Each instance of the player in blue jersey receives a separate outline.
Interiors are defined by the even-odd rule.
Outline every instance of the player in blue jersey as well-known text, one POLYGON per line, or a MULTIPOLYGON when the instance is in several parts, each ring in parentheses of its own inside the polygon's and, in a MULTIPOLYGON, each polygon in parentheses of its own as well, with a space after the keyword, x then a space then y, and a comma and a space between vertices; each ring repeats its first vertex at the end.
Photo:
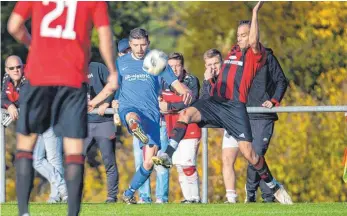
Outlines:
MULTIPOLYGON (((129 187, 123 194, 123 201, 129 204, 135 204, 134 193, 149 177, 153 169, 152 156, 155 156, 160 148, 160 116, 158 99, 160 88, 160 80, 162 79, 176 90, 180 94, 184 96, 184 101, 187 105, 192 99, 192 93, 185 85, 178 81, 170 66, 167 66, 165 70, 158 76, 154 76, 150 75, 143 70, 143 62, 144 58, 148 52, 149 40, 147 31, 140 28, 136 28, 131 31, 129 37, 129 42, 132 52, 118 58, 116 63, 119 73, 119 80, 120 88, 118 94, 119 108, 118 112, 123 124, 127 126, 129 131, 141 141, 144 154, 144 162, 134 175, 129 187)), ((89 110, 94 109, 100 103, 108 97, 112 92, 111 88, 106 85, 103 91, 98 94, 89 104, 89 110)))

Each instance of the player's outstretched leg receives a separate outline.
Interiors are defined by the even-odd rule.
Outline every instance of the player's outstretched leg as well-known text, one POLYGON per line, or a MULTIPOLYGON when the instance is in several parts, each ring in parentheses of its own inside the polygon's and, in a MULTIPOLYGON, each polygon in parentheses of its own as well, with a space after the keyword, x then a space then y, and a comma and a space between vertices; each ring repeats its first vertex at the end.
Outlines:
POLYGON ((172 167, 172 156, 178 147, 178 145, 184 137, 189 123, 197 123, 201 121, 201 114, 199 110, 194 107, 188 107, 187 109, 180 113, 180 114, 179 118, 174 127, 172 132, 173 136, 171 138, 170 136, 169 144, 165 152, 160 155, 153 157, 152 158, 154 164, 156 165, 160 165, 165 167, 168 168, 172 167))
POLYGON ((15 165, 16 169, 16 193, 18 202, 19 214, 21 216, 29 216, 28 204, 30 195, 32 189, 34 176, 34 172, 32 164, 33 164, 33 149, 36 142, 37 137, 36 133, 28 136, 17 133, 17 144, 16 161, 15 165))
POLYGON ((290 196, 284 188, 283 185, 278 182, 272 175, 263 156, 259 156, 257 155, 259 159, 257 163, 253 165, 262 179, 263 179, 267 186, 268 186, 273 190, 276 200, 282 204, 293 204, 293 203, 290 196))
POLYGON ((122 198, 125 203, 130 204, 136 204, 136 199, 135 201, 134 195, 137 189, 139 189, 146 181, 149 177, 152 172, 153 168, 153 163, 151 160, 152 156, 156 154, 158 150, 158 146, 154 145, 154 146, 147 145, 142 148, 145 148, 144 153, 145 151, 144 158, 144 162, 136 172, 133 177, 130 184, 128 189, 123 193, 123 197, 122 198))
POLYGON ((148 144, 149 140, 149 139, 146 134, 143 130, 141 126, 141 122, 140 119, 136 113, 132 112, 127 114, 126 119, 128 126, 129 129, 133 135, 137 138, 144 144, 148 144))
POLYGON ((278 201, 283 204, 293 204, 291 198, 282 185, 278 182, 276 180, 272 175, 264 157, 262 156, 257 155, 252 147, 252 143, 245 141, 239 141, 239 148, 243 155, 256 170, 261 178, 262 179, 263 179, 267 186, 270 188, 274 191, 274 195, 277 200, 278 201))

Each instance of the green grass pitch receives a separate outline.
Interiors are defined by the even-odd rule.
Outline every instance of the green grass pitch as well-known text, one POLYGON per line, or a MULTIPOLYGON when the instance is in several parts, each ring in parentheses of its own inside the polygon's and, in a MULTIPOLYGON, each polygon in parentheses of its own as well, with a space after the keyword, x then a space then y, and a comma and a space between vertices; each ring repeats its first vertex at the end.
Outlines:
MULTIPOLYGON (((273 204, 263 204, 259 203, 255 204, 184 204, 144 204, 132 205, 120 204, 84 203, 82 206, 81 216, 124 215, 150 215, 155 216, 166 215, 170 216, 187 215, 204 215, 208 216, 231 215, 248 215, 252 216, 265 215, 283 216, 290 215, 329 215, 327 216, 347 215, 347 203, 301 203, 290 206, 281 205, 277 203, 273 204)), ((31 216, 55 216, 66 215, 67 205, 65 204, 56 204, 32 203, 30 206, 31 216)), ((0 216, 8 216, 17 215, 17 207, 15 203, 9 203, 5 204, 1 204, 0 216)))

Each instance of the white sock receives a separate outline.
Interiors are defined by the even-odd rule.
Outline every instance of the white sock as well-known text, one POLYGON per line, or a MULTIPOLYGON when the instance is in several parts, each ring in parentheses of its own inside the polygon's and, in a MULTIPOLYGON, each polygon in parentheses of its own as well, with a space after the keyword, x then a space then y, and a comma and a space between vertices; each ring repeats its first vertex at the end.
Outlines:
POLYGON ((190 198, 189 200, 193 200, 200 201, 199 188, 199 178, 198 173, 195 169, 195 171, 192 175, 188 176, 185 175, 187 179, 190 198))
POLYGON ((226 193, 226 197, 229 202, 235 202, 237 198, 236 190, 228 190, 227 188, 226 193))
POLYGON ((185 200, 189 200, 190 198, 190 194, 189 187, 186 176, 185 175, 183 171, 183 170, 182 166, 178 165, 176 165, 179 176, 179 182, 181 187, 182 193, 184 197, 185 200))
POLYGON ((273 178, 273 180, 271 182, 267 183, 265 182, 268 187, 272 189, 273 188, 276 186, 277 182, 275 178, 273 178))

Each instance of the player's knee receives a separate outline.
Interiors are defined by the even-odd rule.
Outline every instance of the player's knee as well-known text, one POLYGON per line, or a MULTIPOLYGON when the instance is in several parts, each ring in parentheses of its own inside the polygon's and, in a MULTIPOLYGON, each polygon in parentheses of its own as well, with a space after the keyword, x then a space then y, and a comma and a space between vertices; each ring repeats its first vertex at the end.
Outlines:
POLYGON ((232 159, 232 155, 228 154, 223 154, 222 158, 223 166, 223 167, 232 168, 235 162, 233 158, 232 159))
POLYGON ((196 172, 196 166, 187 166, 183 167, 183 173, 187 176, 191 176, 195 174, 196 172))
POLYGON ((249 151, 245 151, 244 153, 243 151, 243 156, 244 156, 246 160, 252 164, 254 163, 252 163, 252 159, 251 152, 249 151))
POLYGON ((126 116, 126 120, 128 123, 130 119, 133 119, 137 121, 140 121, 140 119, 138 115, 134 112, 129 112, 131 113, 127 113, 126 116))
POLYGON ((190 122, 190 118, 192 118, 184 111, 180 113, 178 121, 188 123, 190 122))
POLYGON ((184 175, 183 168, 181 165, 177 164, 176 167, 177 171, 179 175, 184 175))
POLYGON ((151 170, 153 168, 153 164, 152 160, 145 160, 143 163, 143 167, 147 170, 151 170))

